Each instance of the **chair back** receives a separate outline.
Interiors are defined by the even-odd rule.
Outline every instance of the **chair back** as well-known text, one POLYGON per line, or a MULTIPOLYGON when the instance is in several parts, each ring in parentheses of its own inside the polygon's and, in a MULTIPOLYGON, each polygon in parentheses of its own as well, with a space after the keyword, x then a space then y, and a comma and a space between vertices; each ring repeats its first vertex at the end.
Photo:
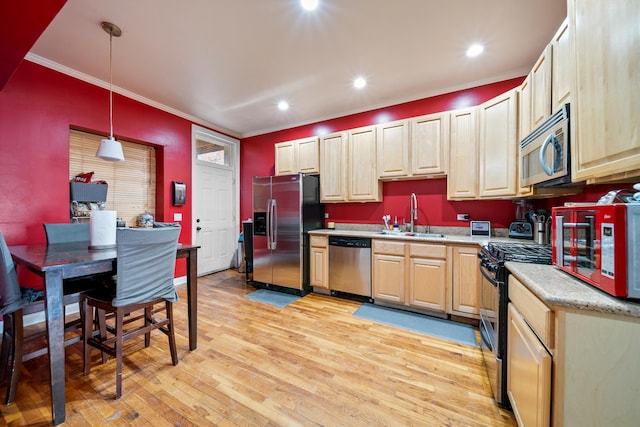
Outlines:
POLYGON ((78 242, 90 242, 90 226, 88 222, 85 223, 48 223, 43 224, 47 240, 47 244, 67 243, 78 242))
POLYGON ((13 261, 4 237, 0 231, 0 315, 11 313, 20 308, 28 304, 29 301, 23 298, 17 277, 15 265, 13 261))
POLYGON ((158 298, 163 298, 172 302, 178 301, 178 297, 173 284, 177 246, 178 239, 181 228, 177 227, 149 228, 119 228, 116 232, 117 260, 117 273, 116 294, 112 302, 113 306, 120 306, 151 301, 158 298))

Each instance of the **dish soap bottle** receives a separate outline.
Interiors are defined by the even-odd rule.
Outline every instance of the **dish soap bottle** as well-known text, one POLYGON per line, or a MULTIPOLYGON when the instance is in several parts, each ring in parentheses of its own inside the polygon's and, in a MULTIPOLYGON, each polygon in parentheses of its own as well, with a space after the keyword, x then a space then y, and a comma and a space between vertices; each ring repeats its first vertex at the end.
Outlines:
POLYGON ((394 217, 393 230, 394 231, 399 231, 399 227, 397 215, 394 217))

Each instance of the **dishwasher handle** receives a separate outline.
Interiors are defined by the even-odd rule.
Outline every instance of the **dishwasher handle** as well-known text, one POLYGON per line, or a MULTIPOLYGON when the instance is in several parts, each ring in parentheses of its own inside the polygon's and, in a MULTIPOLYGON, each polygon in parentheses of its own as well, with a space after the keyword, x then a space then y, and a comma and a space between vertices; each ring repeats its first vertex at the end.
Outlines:
POLYGON ((329 236, 329 245, 332 246, 346 247, 361 248, 371 248, 371 239, 369 238, 354 237, 334 236, 329 236))

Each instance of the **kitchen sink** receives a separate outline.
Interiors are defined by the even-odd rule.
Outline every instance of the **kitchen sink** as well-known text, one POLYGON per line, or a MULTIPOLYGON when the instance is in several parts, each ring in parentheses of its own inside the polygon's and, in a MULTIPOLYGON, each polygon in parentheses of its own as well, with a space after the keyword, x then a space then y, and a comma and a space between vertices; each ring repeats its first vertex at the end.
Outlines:
POLYGON ((405 237, 428 238, 446 238, 446 235, 442 234, 434 233, 425 233, 411 232, 389 231, 384 230, 380 232, 381 234, 399 236, 405 237))

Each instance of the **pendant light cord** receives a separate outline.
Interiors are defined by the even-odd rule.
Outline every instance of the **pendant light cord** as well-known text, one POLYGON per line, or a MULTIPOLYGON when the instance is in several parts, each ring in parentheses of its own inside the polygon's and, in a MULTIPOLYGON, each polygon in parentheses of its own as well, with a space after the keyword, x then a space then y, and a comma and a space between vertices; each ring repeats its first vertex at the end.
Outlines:
POLYGON ((113 101, 112 88, 112 45, 113 33, 114 32, 110 31, 110 58, 109 56, 110 72, 109 92, 110 98, 109 102, 110 104, 110 113, 109 111, 110 119, 110 139, 114 139, 113 136, 113 128, 112 105, 113 101))

